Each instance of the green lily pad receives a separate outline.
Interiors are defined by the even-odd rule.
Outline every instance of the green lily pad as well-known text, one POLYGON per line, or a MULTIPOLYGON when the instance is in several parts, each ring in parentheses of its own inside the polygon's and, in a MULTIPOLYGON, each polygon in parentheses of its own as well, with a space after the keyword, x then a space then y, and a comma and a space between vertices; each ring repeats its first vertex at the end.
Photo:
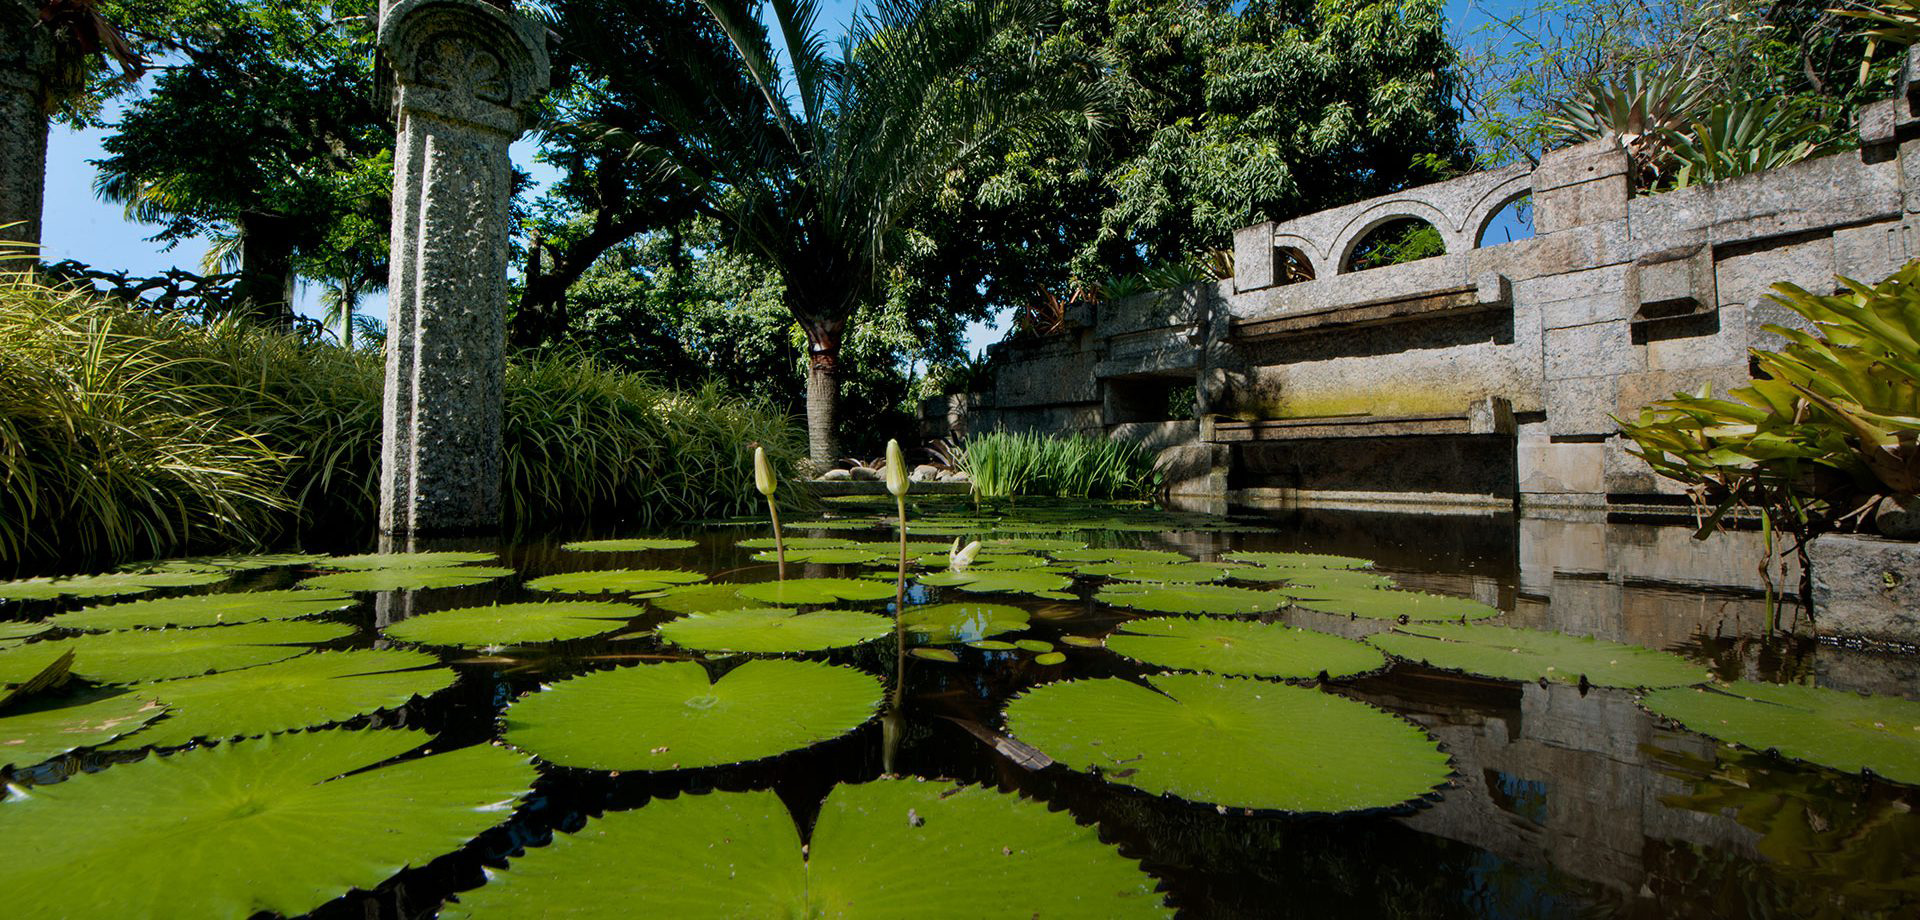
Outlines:
MULTIPOLYGON (((877 561, 881 557, 867 550, 855 547, 831 547, 815 549, 788 549, 785 559, 790 563, 807 563, 827 565, 862 564, 877 561)), ((763 562, 778 562, 779 554, 775 551, 769 550, 753 554, 750 558, 763 562)))
POLYGON ((1036 664, 1044 666, 1051 666, 1061 664, 1067 660, 1067 656, 1063 652, 1054 651, 1039 654, 1035 656, 1033 660, 1036 664))
POLYGON ((1289 602, 1288 594, 1273 590, 1259 590, 1219 585, 1167 585, 1124 583, 1113 583, 1100 587, 1095 599, 1113 605, 1165 613, 1229 615, 1263 613, 1279 609, 1289 602))
POLYGON ((0 600, 49 600, 64 597, 99 597, 137 594, 160 588, 191 587, 217 583, 231 577, 225 573, 191 572, 153 572, 149 573, 109 573, 64 577, 46 577, 0 582, 0 600))
POLYGON ((248 668, 288 659, 311 651, 306 646, 340 639, 356 632, 352 625, 325 622, 267 621, 247 624, 189 629, 135 630, 83 635, 75 638, 42 642, 0 653, 0 683, 19 683, 33 676, 43 665, 42 656, 72 650, 76 653, 70 673, 99 682, 116 683, 163 680, 248 668))
POLYGON ((1180 563, 1141 564, 1121 562, 1117 563, 1096 563, 1079 566, 1077 571, 1084 575, 1139 582, 1196 584, 1220 580, 1227 573, 1220 568, 1192 562, 1180 563))
POLYGON ((745 662, 712 682, 704 666, 691 662, 645 665, 597 672, 555 684, 549 689, 523 697, 506 709, 504 739, 557 765, 603 770, 675 770, 716 766, 768 758, 836 738, 856 729, 873 715, 881 702, 881 686, 871 675, 849 668, 806 661, 756 659, 745 662))
POLYGON ((138 692, 153 694, 171 707, 168 717, 111 745, 112 749, 133 750, 148 746, 171 747, 195 740, 245 737, 319 726, 402 705, 414 698, 428 696, 453 684, 456 675, 431 655, 412 650, 358 650, 314 653, 269 665, 135 687, 138 692))
MULTIPOLYGON (((788 550, 811 549, 844 548, 855 546, 854 541, 842 538, 798 537, 785 537, 784 544, 788 550)), ((745 549, 776 549, 776 540, 772 537, 758 537, 736 541, 736 546, 745 549)))
POLYGON ((570 542, 560 545, 563 550, 591 552, 631 552, 686 549, 697 547, 697 542, 692 540, 671 538, 621 538, 570 542))
POLYGON ((512 568, 466 565, 414 567, 342 571, 310 577, 297 584, 303 588, 355 592, 373 592, 407 590, 423 590, 473 586, 512 575, 512 568))
MULTIPOLYGON (((992 553, 980 552, 965 571, 979 571, 983 570, 1004 571, 1039 569, 1049 566, 1047 560, 1038 556, 1008 553, 992 553)), ((947 551, 917 557, 918 564, 935 569, 948 569, 951 565, 951 556, 947 551)))
POLYGON ((984 543, 983 550, 994 552, 1024 552, 1057 553, 1081 550, 1086 548, 1087 544, 1083 541, 1043 538, 993 538, 984 543))
POLYGON ((1676 655, 1632 645, 1535 630, 1483 625, 1449 624, 1424 624, 1399 627, 1396 631, 1369 636, 1367 641, 1395 656, 1443 669, 1521 681, 1544 679, 1577 684, 1583 677, 1590 685, 1626 688, 1686 686, 1705 682, 1712 677, 1707 670, 1676 655))
POLYGON ((1847 772, 1866 771, 1902 784, 1920 785, 1920 703, 1893 697, 1869 696, 1813 687, 1740 681, 1703 688, 1672 688, 1649 693, 1641 701, 1648 710, 1681 723, 1688 729, 1746 747, 1847 772))
POLYGON ((1468 598, 1413 591, 1365 588, 1330 587, 1324 589, 1309 585, 1292 588, 1300 606, 1322 612, 1380 619, 1397 619, 1404 616, 1411 621, 1434 621, 1487 618, 1499 615, 1500 610, 1468 598))
POLYGON ((736 592, 739 597, 759 602, 780 605, 804 605, 881 600, 895 597, 896 586, 869 580, 842 578, 799 578, 782 581, 764 582, 741 585, 736 592))
POLYGON ((375 553, 322 558, 316 565, 321 569, 340 570, 413 569, 464 565, 470 563, 494 562, 498 559, 498 553, 486 552, 445 551, 441 552, 395 553, 375 553))
POLYGON ((1017 648, 1030 652, 1039 653, 1045 653, 1053 650, 1053 645, 1047 641, 1035 639, 1021 639, 1014 642, 1017 648))
POLYGON ((52 628, 52 624, 48 622, 15 622, 0 623, 0 647, 38 635, 52 628))
POLYGON ((614 602, 578 601, 548 601, 450 609, 419 615, 388 626, 384 631, 390 637, 421 644, 477 648, 481 647, 543 643, 585 638, 614 631, 643 611, 636 605, 614 602))
POLYGON ((140 728, 164 713, 165 706, 147 695, 118 691, 92 694, 77 700, 38 698, 0 710, 0 768, 31 766, 80 748, 101 745, 140 728))
POLYGON ((266 554, 192 557, 131 564, 119 567, 121 571, 145 572, 241 572, 300 565, 308 565, 327 558, 324 554, 283 553, 279 554, 266 554))
POLYGON ((1337 812, 1394 807, 1422 797, 1447 782, 1450 761, 1433 740, 1413 724, 1368 705, 1324 691, 1245 678, 1169 673, 1148 678, 1154 690, 1120 679, 1079 680, 1043 685, 1011 701, 1006 708, 1007 733, 1075 769, 1093 771, 1108 781, 1196 802, 1231 807, 1306 812, 1337 812))
POLYGON ((706 651, 753 653, 807 652, 858 645, 887 635, 894 629, 890 619, 865 612, 838 610, 821 610, 803 614, 784 609, 749 609, 697 613, 663 624, 658 631, 662 638, 682 647, 706 651))
POLYGON ((611 813, 524 856, 441 912, 444 919, 560 915, 584 920, 635 917, 917 917, 922 918, 1169 917, 1152 879, 1066 814, 987 788, 900 779, 836 786, 828 795, 805 847, 781 798, 771 791, 723 792, 654 800, 638 810, 611 813))
POLYGON ((1016 593, 1029 594, 1058 591, 1072 587, 1071 577, 1040 570, 969 570, 962 572, 939 572, 920 576, 917 580, 922 584, 939 587, 953 587, 969 593, 1016 593))
POLYGON ((1015 651, 1018 647, 1013 643, 999 640, 984 639, 971 641, 964 643, 970 648, 985 651, 1015 651))
POLYGON ((742 585, 735 583, 706 583, 673 588, 647 599, 647 603, 661 610, 682 614, 740 609, 743 602, 737 591, 742 585))
POLYGON ((356 888, 372 889, 404 867, 423 865, 506 819, 536 778, 525 758, 485 744, 372 768, 432 740, 414 731, 323 731, 220 745, 118 766, 0 802, 0 869, 0 882, 12 917, 247 917, 260 912, 300 916, 356 888))
POLYGON ((1111 650, 1133 660, 1163 667, 1220 674, 1293 679, 1314 677, 1323 673, 1335 679, 1377 670, 1387 665, 1384 655, 1364 643, 1287 625, 1208 618, 1169 617, 1130 621, 1104 643, 1111 650))
POLYGON ((947 649, 928 647, 916 647, 908 650, 907 654, 917 658, 944 663, 957 664, 960 660, 958 655, 952 651, 947 649))
POLYGON ((91 607, 54 616, 49 622, 63 628, 90 631, 167 627, 196 627, 237 624, 268 620, 290 620, 348 608, 356 602, 348 593, 303 589, 268 591, 187 595, 91 607))
POLYGON ((1370 560, 1358 557, 1324 554, 1281 552, 1231 552, 1222 554, 1221 559, 1247 563, 1264 567, 1298 569, 1357 569, 1370 568, 1375 564, 1370 560))
POLYGON ((1060 641, 1064 644, 1081 648, 1105 648, 1105 642, 1100 638, 1076 635, 1065 635, 1060 637, 1060 641))
POLYGON ((683 570, 649 569, 642 570, 620 569, 560 573, 532 579, 525 584, 528 589, 566 593, 596 594, 605 593, 639 593, 657 591, 673 586, 705 581, 707 576, 701 573, 683 570))
POLYGON ((1084 563, 1126 563, 1136 565, 1149 565, 1187 562, 1192 560, 1184 554, 1176 551, 1128 548, 1093 548, 1089 549, 1061 550, 1050 553, 1054 558, 1063 562, 1084 563))
POLYGON ((901 617, 902 626, 920 643, 936 645, 960 642, 970 642, 1027 628, 1030 622, 1030 613, 1018 607, 979 603, 951 603, 908 608, 901 617))
POLYGON ((1290 592, 1303 597, 1359 589, 1391 589, 1397 587, 1396 582, 1388 576, 1362 569, 1272 569, 1250 568, 1231 571, 1230 577, 1240 579, 1253 572, 1282 576, 1290 586, 1290 592))

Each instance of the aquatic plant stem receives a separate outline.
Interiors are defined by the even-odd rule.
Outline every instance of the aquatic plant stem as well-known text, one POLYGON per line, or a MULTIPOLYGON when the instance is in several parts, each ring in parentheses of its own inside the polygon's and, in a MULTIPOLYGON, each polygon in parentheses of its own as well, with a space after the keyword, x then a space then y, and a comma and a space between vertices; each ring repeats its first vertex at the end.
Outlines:
POLYGON ((772 497, 767 498, 775 541, 778 567, 778 579, 782 581, 786 580, 786 567, 783 536, 776 503, 772 497))
POLYGON ((904 495, 896 495, 899 541, 898 562, 894 611, 897 665, 892 695, 892 703, 896 710, 902 704, 906 647, 906 639, 903 616, 908 536, 907 531, 904 495))

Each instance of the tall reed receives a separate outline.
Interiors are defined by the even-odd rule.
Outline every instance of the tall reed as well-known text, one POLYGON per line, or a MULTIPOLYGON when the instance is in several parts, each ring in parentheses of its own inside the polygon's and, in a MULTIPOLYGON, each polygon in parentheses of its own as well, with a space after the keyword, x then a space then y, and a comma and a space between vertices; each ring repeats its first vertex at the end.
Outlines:
POLYGON ((966 442, 960 458, 961 468, 968 473, 976 495, 989 500, 1027 495, 1094 498, 1141 498, 1151 496, 1161 481, 1151 453, 1137 443, 1083 435, 1051 436, 1031 432, 1015 433, 997 431, 973 436, 966 442))

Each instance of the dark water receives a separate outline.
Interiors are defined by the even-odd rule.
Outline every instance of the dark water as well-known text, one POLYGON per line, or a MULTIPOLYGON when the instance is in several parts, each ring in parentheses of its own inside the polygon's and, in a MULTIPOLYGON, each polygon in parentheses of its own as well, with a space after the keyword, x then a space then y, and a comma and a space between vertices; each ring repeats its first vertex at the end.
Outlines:
MULTIPOLYGON (((1142 794, 1056 767, 1033 773, 998 755, 960 723, 995 725, 1001 704, 1026 687, 1066 678, 1143 673, 1140 667, 1103 650, 1068 647, 1065 665, 1038 667, 1027 653, 961 650, 961 664, 907 660, 907 722, 896 768, 903 773, 989 784, 1065 808, 1159 878, 1168 901, 1188 917, 1779 917, 1920 916, 1920 795, 1914 789, 1747 752, 1659 723, 1628 692, 1476 679, 1398 663, 1385 673, 1331 686, 1332 690, 1403 714, 1425 727, 1453 757, 1456 777, 1435 799, 1396 812, 1335 817, 1238 814, 1142 794)), ((1351 513, 1301 513, 1258 519, 1275 532, 1111 534, 1095 543, 1178 549, 1203 560, 1233 548, 1361 554, 1408 587, 1477 597, 1505 611, 1498 623, 1550 629, 1668 649, 1708 663, 1718 676, 1803 683, 1911 697, 1920 660, 1818 644, 1798 633, 1791 609, 1776 624, 1755 571, 1757 546, 1739 534, 1701 545, 1680 528, 1539 520, 1500 515, 1424 516, 1351 513)), ((747 767, 621 776, 544 766, 534 793, 511 821, 456 853, 323 907, 320 917, 430 917, 446 896, 478 886, 490 868, 601 813, 684 792, 774 788, 806 827, 831 786, 881 775, 881 727, 875 721, 844 739, 747 767)), ((521 577, 493 586, 377 596, 347 614, 366 627, 353 645, 376 645, 375 626, 437 609, 546 597, 517 587, 521 579, 559 571, 623 567, 689 567, 740 582, 772 579, 775 566, 753 562, 732 541, 762 531, 729 527, 670 532, 700 540, 698 549, 634 554, 562 552, 554 539, 501 548, 521 577)), ((500 710, 516 696, 567 675, 673 653, 647 639, 572 643, 505 661, 455 663, 459 684, 432 698, 355 724, 412 726, 442 735, 441 749, 493 739, 500 710)), ((1076 602, 1001 597, 1034 613, 1030 637, 1101 636, 1129 614, 1092 602, 1084 578, 1076 602)), ((1295 610, 1269 617, 1355 637, 1385 625, 1295 610)), ((895 653, 885 640, 824 658, 891 674, 895 653)), ((42 767, 14 781, 51 783, 109 760, 86 754, 42 767)), ((242 581, 244 588, 282 587, 302 573, 276 572, 242 581)), ((853 567, 796 566, 791 575, 847 574, 853 567)))

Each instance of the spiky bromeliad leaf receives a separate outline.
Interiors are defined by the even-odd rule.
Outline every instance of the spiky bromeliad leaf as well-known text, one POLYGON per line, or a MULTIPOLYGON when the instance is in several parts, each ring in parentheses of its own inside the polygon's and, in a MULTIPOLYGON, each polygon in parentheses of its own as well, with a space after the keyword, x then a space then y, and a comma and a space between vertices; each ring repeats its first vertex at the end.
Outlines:
POLYGON ((433 612, 409 618, 384 628, 388 636, 420 644, 477 648, 490 646, 542 643, 579 639, 614 631, 642 612, 640 607, 628 603, 584 601, 548 601, 461 608, 433 612))
POLYGON ((446 919, 557 914, 584 919, 632 917, 916 917, 920 918, 1167 917, 1152 879, 1067 815, 987 788, 901 779, 886 779, 830 790, 806 848, 787 809, 772 791, 724 792, 656 800, 637 810, 613 813, 526 855, 442 913, 446 919))
POLYGON ((595 552, 631 552, 688 549, 698 545, 696 541, 686 539, 666 538, 624 538, 583 541, 575 541, 562 544, 560 549, 572 551, 595 552))
POLYGON ((466 565, 448 565, 411 568, 389 568, 341 571, 310 577, 299 582, 299 587, 335 591, 368 592, 466 587, 485 583, 514 574, 513 570, 505 567, 466 565))
POLYGON ((784 581, 764 582, 741 585, 736 592, 739 598, 778 605, 799 605, 882 600, 895 596, 894 586, 870 580, 843 578, 799 578, 784 581))
POLYGON ((1175 674, 1148 677, 1155 690, 1119 679, 1078 680, 1041 686, 1011 701, 1006 708, 1007 733, 1076 769, 1098 772, 1102 779, 1197 802, 1232 807, 1311 812, 1337 812, 1397 806, 1416 799, 1443 785, 1450 772, 1448 758, 1421 729, 1404 720, 1356 701, 1323 691, 1250 679, 1175 674))
POLYGON ((1486 625, 1448 624, 1418 624, 1368 637, 1368 642, 1396 656, 1438 668, 1513 680, 1545 679, 1576 684, 1583 678, 1591 685, 1624 688, 1684 686, 1708 681, 1711 676, 1705 668, 1672 654, 1636 646, 1550 632, 1486 625))
POLYGON ((707 767, 768 758, 848 734, 872 717, 881 700, 880 684, 871 676, 854 669, 804 661, 760 659, 745 662, 712 682, 702 664, 687 662, 626 667, 573 678, 522 698, 506 709, 504 739, 555 764, 604 770, 668 770, 707 767))
POLYGON ((1387 664, 1383 654, 1363 643, 1318 632, 1275 624, 1207 618, 1170 617, 1130 621, 1106 641, 1107 649, 1143 663, 1184 670, 1275 678, 1310 678, 1324 673, 1335 679, 1376 670, 1387 664))
POLYGON ((166 707, 149 696, 122 691, 98 691, 76 699, 36 698, 0 709, 0 768, 30 766, 82 747, 104 744, 140 728, 161 715, 166 707))
POLYGON ((901 616, 902 625, 921 643, 938 645, 960 642, 971 642, 1028 628, 1030 613, 1020 608, 1004 605, 962 602, 908 608, 901 616))
POLYGON ((622 569, 559 573, 532 579, 526 583, 526 587, 535 590, 583 594, 620 593, 640 593, 658 591, 677 585, 690 584, 706 580, 706 574, 682 570, 656 569, 636 570, 622 569))
POLYGON ((944 571, 921 576, 917 580, 922 584, 939 587, 953 587, 968 593, 1003 593, 1038 594, 1063 591, 1072 586, 1072 578, 1046 571, 1027 569, 1002 570, 998 569, 978 570, 969 569, 963 572, 944 571))
POLYGON ((265 911, 287 916, 304 914, 355 888, 372 889, 403 867, 422 865, 505 820, 536 778, 525 757, 485 744, 367 769, 431 741, 423 732, 333 730, 223 744, 114 767, 0 802, 0 888, 8 891, 8 916, 22 920, 67 917, 245 918, 265 911))
POLYGON ((1095 599, 1114 605, 1165 613, 1229 615, 1264 613, 1279 609, 1289 602, 1289 595, 1275 590, 1259 590, 1219 585, 1165 585, 1126 583, 1116 583, 1100 587, 1095 599))
POLYGON ((158 588, 191 587, 213 584, 231 577, 225 572, 152 572, 148 573, 110 573, 64 577, 41 577, 0 583, 0 600, 49 600, 67 596, 78 597, 100 597, 139 594, 158 588))
POLYGON ((306 589, 192 595, 136 601, 93 607, 56 615, 48 622, 64 628, 91 631, 162 627, 198 627, 269 620, 289 620, 348 608, 356 603, 350 594, 306 589))
POLYGON ((889 619, 871 613, 841 610, 821 610, 803 614, 784 609, 746 609, 695 613, 659 626, 659 637, 681 647, 706 651, 753 653, 809 652, 857 645, 883 637, 894 629, 889 619))
POLYGON ((344 623, 269 621, 247 624, 189 629, 136 630, 84 635, 70 639, 35 643, 22 649, 0 652, 0 683, 20 683, 36 673, 44 653, 56 654, 71 649, 76 653, 70 673, 102 683, 124 683, 163 680, 252 667, 293 658, 311 650, 307 646, 336 640, 354 634, 355 628, 344 623))
POLYGON ((315 564, 319 568, 333 570, 350 570, 359 571, 385 569, 413 569, 454 566, 497 561, 499 554, 488 552, 443 551, 411 553, 377 553, 323 558, 315 564))
POLYGON ((1293 588, 1300 606, 1317 611, 1378 619, 1397 619, 1404 616, 1411 621, 1433 621, 1488 618, 1500 615, 1498 609, 1468 598, 1422 592, 1375 588, 1307 585, 1293 588))
POLYGON ((135 686, 137 692, 152 694, 171 708, 168 717, 111 745, 114 750, 177 746, 198 739, 245 737, 319 726, 398 706, 453 685, 456 675, 431 655, 409 650, 357 650, 316 653, 269 665, 192 678, 135 686))
POLYGON ((1710 737, 1848 772, 1868 771, 1900 783, 1920 785, 1920 702, 1802 686, 1739 681, 1702 688, 1671 688, 1650 693, 1641 700, 1647 709, 1710 737))

